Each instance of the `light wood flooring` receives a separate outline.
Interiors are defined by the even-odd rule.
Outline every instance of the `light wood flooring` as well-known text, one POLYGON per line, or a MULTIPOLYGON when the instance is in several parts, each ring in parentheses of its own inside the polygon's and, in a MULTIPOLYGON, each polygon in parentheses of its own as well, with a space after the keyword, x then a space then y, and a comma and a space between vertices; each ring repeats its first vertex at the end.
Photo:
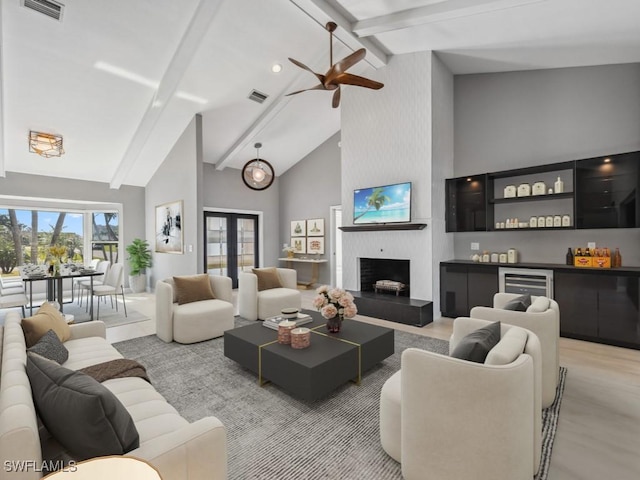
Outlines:
MULTIPOLYGON (((560 338, 560 363, 569 369, 560 414, 559 424, 551 461, 549 480, 640 480, 640 351, 609 346, 569 339, 560 338)), ((152 294, 130 295, 126 296, 128 305, 148 316, 152 320, 107 329, 107 338, 113 342, 155 333, 155 300, 152 294)), ((359 316, 360 320, 382 325, 417 334, 448 340, 451 333, 452 319, 442 318, 422 328, 408 326, 369 317, 359 316)), ((312 309, 311 302, 314 291, 303 291, 303 308, 312 309)))

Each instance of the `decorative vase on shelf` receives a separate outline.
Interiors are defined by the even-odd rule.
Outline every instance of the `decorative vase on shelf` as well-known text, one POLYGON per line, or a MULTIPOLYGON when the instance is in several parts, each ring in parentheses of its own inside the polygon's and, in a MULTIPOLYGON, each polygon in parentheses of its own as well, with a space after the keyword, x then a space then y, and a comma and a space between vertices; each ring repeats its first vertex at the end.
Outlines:
POLYGON ((326 324, 327 330, 331 333, 336 333, 340 332, 341 327, 343 320, 343 316, 339 315, 335 315, 337 316, 327 319, 327 323, 326 324))
POLYGON ((295 252, 291 251, 287 252, 287 257, 290 258, 294 258, 294 256, 295 252))

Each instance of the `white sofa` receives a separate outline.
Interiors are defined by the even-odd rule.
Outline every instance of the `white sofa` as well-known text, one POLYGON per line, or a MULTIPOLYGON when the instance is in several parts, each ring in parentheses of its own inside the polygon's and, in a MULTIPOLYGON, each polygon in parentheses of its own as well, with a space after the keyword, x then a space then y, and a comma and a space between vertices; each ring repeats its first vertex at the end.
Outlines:
POLYGON ((559 306, 554 300, 543 297, 531 296, 532 304, 526 312, 509 310, 505 310, 504 306, 511 301, 521 296, 519 294, 505 293, 496 293, 493 300, 493 308, 478 306, 471 309, 470 317, 500 322, 522 327, 534 332, 540 340, 542 356, 542 408, 547 408, 552 404, 555 398, 557 385, 559 380, 559 352, 560 318, 559 306), (530 311, 536 303, 542 301, 544 305, 548 300, 548 305, 544 311, 530 311))
MULTIPOLYGON (((190 424, 147 382, 140 378, 118 378, 103 382, 104 386, 114 393, 130 414, 139 433, 140 446, 127 454, 148 461, 159 470, 164 480, 227 479, 227 444, 225 427, 216 417, 206 417, 190 424)), ((26 347, 19 314, 10 311, 5 318, 5 326, 0 328, 2 362, 0 380, 0 459, 4 461, 31 461, 41 466, 43 448, 49 451, 50 444, 40 445, 38 422, 26 369, 26 347)), ((75 370, 106 361, 122 358, 119 352, 106 341, 104 322, 94 321, 70 326, 71 338, 64 343, 69 352, 69 358, 62 366, 75 370)), ((40 478, 42 474, 35 469, 19 472, 11 472, 3 467, 0 471, 0 480, 31 480, 40 478)))
POLYGON ((207 340, 222 336, 226 330, 234 328, 234 308, 232 302, 232 282, 229 277, 213 275, 209 275, 210 284, 216 298, 179 305, 174 280, 170 278, 158 281, 156 285, 156 333, 159 338, 166 342, 174 341, 185 344, 207 340))
POLYGON ((248 272, 240 272, 238 278, 238 297, 239 315, 248 320, 266 319, 273 316, 280 315, 282 309, 287 308, 301 308, 301 295, 297 288, 297 273, 295 269, 279 268, 275 268, 282 287, 258 291, 258 278, 254 273, 248 272))
MULTIPOLYGON (((531 480, 538 469, 541 455, 540 362, 540 344, 535 334, 519 327, 501 324, 501 340, 490 352, 484 365, 415 348, 406 349, 402 354, 401 370, 390 377, 383 386, 380 399, 380 432, 382 448, 393 458, 401 463, 403 478, 407 480, 422 480, 428 471, 429 477, 440 480, 472 479, 477 480, 531 480)), ((491 323, 483 320, 461 317, 454 320, 454 330, 450 342, 451 352, 464 336, 491 323)))

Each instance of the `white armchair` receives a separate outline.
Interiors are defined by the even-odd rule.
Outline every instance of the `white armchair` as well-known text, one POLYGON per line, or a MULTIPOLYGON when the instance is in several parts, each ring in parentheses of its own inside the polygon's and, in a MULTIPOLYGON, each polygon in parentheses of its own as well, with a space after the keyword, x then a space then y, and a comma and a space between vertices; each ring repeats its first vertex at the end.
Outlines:
MULTIPOLYGON (((427 471, 430 479, 447 480, 472 479, 479 480, 531 480, 538 470, 541 455, 540 362, 540 344, 535 334, 522 328, 501 324, 501 341, 490 352, 484 365, 415 348, 406 349, 402 355, 401 370, 388 379, 382 388, 380 402, 380 432, 383 449, 402 466, 403 478, 407 480, 424 479, 427 471)), ((450 344, 451 351, 465 335, 492 322, 468 318, 456 318, 450 344)))
POLYGON ((505 293, 498 293, 494 295, 493 308, 480 306, 472 308, 470 317, 505 323, 525 328, 535 333, 540 340, 542 356, 542 408, 547 408, 552 404, 555 398, 557 385, 559 380, 559 354, 560 316, 558 303, 553 300, 543 297, 531 296, 532 306, 526 312, 509 310, 505 310, 504 306, 511 301, 521 296, 519 294, 505 293), (537 305, 536 302, 543 305, 543 311, 530 311, 533 306, 537 305))
POLYGON ((238 278, 238 296, 239 316, 249 320, 265 319, 280 314, 283 308, 301 308, 301 295, 297 288, 297 273, 295 269, 275 268, 280 286, 278 287, 259 290, 258 285, 258 277, 255 273, 241 272, 238 278))
POLYGON ((177 291, 173 277, 159 280, 156 285, 156 333, 159 338, 166 342, 192 343, 222 336, 226 330, 234 328, 234 309, 232 301, 232 283, 230 278, 216 275, 209 275, 209 280, 215 299, 202 300, 188 303, 179 304, 177 291))

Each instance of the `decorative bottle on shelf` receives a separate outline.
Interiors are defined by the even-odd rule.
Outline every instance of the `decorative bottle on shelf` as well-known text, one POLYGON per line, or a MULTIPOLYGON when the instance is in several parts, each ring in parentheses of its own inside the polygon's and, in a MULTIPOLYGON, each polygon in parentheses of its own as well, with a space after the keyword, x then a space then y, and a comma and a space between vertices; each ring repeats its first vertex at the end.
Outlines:
POLYGON ((574 256, 571 247, 568 247, 568 251, 566 255, 566 265, 573 265, 574 263, 574 256))
POLYGON ((582 251, 580 247, 579 246, 576 250, 576 251, 575 255, 578 256, 583 256, 582 251))
POLYGON ((555 183, 554 184, 554 193, 563 193, 564 191, 564 184, 559 175, 555 183))
POLYGON ((622 265, 622 258, 618 247, 616 247, 612 260, 612 267, 621 267, 622 265))

